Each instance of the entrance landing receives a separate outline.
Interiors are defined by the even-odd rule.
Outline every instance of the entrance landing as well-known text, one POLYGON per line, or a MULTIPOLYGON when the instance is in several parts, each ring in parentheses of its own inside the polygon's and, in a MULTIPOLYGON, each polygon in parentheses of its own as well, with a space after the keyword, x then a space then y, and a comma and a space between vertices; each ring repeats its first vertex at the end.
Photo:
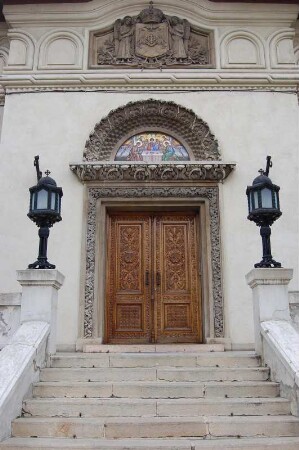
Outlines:
POLYGON ((83 346, 83 352, 86 353, 152 353, 179 352, 194 353, 198 352, 202 353, 207 352, 224 352, 224 344, 178 344, 162 345, 164 344, 157 345, 153 344, 145 345, 111 345, 99 344, 97 345, 87 345, 83 346))

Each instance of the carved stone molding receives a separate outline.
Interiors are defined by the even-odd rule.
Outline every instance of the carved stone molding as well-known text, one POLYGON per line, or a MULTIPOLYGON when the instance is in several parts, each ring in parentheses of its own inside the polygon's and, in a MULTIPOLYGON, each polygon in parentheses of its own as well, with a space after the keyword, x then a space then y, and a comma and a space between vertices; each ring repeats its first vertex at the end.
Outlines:
POLYGON ((118 163, 104 164, 92 163, 70 164, 71 169, 81 181, 116 181, 120 180, 125 181, 162 181, 166 180, 177 181, 196 181, 200 180, 215 181, 223 181, 236 166, 232 163, 226 164, 220 162, 218 163, 182 163, 162 164, 118 163))
POLYGON ((191 198, 202 199, 208 200, 209 204, 210 230, 212 274, 212 286, 214 322, 214 337, 224 337, 223 308, 222 283, 221 270, 220 245, 219 205, 218 198, 218 187, 184 187, 168 186, 166 187, 96 187, 88 189, 88 208, 87 225, 86 258, 85 295, 84 306, 84 338, 90 338, 94 337, 94 324, 93 320, 96 302, 95 295, 95 271, 96 249, 96 204, 99 199, 104 198, 130 198, 134 199, 147 198, 184 198, 187 200, 191 198))
POLYGON ((175 131, 177 135, 181 137, 193 151, 195 159, 204 161, 211 160, 220 160, 220 155, 217 141, 206 123, 196 116, 194 112, 173 102, 149 99, 145 101, 131 102, 112 111, 96 125, 94 130, 90 135, 85 147, 84 156, 84 161, 98 161, 111 160, 114 151, 117 145, 120 145, 124 137, 135 134, 137 129, 144 129, 144 130, 156 128, 156 131, 162 130, 171 132, 175 131))

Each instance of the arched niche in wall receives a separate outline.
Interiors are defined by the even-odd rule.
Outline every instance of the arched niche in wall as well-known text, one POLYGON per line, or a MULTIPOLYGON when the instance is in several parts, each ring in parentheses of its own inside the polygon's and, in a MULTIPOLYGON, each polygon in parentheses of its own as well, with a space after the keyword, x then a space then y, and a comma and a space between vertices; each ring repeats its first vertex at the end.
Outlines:
POLYGON ((84 156, 84 161, 113 161, 116 153, 125 140, 141 132, 155 132, 166 133, 179 141, 189 152, 193 160, 212 160, 216 161, 220 159, 218 144, 208 125, 191 110, 171 102, 150 99, 144 101, 132 102, 111 112, 96 125, 93 132, 90 135, 85 147, 84 156))
POLYGON ((33 66, 34 55, 35 47, 35 41, 33 37, 27 33, 14 31, 8 34, 10 41, 9 58, 8 56, 7 68, 13 70, 32 70, 33 66))
POLYGON ((274 33, 269 38, 270 54, 270 58, 271 68, 284 69, 290 67, 294 67, 296 63, 295 58, 294 45, 294 41, 295 32, 288 29, 284 29, 274 33))
POLYGON ((83 44, 81 36, 77 33, 63 30, 65 31, 57 31, 44 36, 40 44, 38 62, 38 69, 54 70, 61 69, 82 69, 83 53, 83 44))
POLYGON ((250 32, 242 30, 230 32, 223 38, 220 45, 221 65, 222 68, 265 68, 265 54, 264 45, 261 39, 256 35, 250 32))

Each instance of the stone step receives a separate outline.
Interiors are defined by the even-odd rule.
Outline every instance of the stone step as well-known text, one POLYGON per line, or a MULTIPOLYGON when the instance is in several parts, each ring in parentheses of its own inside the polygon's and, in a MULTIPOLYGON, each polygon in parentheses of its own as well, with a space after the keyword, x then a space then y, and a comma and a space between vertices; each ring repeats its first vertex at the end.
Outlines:
POLYGON ((234 397, 277 397, 279 394, 279 384, 272 382, 255 382, 250 381, 242 382, 208 382, 204 383, 198 382, 160 382, 162 381, 150 382, 139 381, 137 382, 74 382, 70 384, 69 382, 45 382, 36 384, 33 388, 33 396, 43 398, 57 398, 61 397, 80 398, 106 398, 110 397, 135 398, 196 398, 225 397, 229 398, 234 397))
POLYGON ((51 399, 29 399, 23 402, 23 415, 28 416, 51 417, 118 417, 122 416, 127 417, 141 417, 145 416, 150 417, 172 417, 206 415, 238 415, 269 415, 290 414, 290 402, 281 398, 268 399, 270 398, 245 398, 223 399, 219 398, 195 399, 136 399, 132 398, 128 399, 115 398, 99 399, 91 398, 87 399, 71 398, 53 398, 51 399))
POLYGON ((186 367, 198 366, 203 367, 257 367, 260 363, 260 358, 253 352, 212 352, 208 354, 204 353, 186 352, 176 352, 174 353, 126 353, 122 354, 114 353, 110 354, 106 353, 95 354, 93 355, 81 353, 70 353, 58 354, 51 357, 51 367, 60 368, 78 368, 115 367, 155 367, 159 366, 186 367))
POLYGON ((156 368, 118 368, 114 367, 104 368, 54 368, 42 369, 40 375, 40 381, 71 381, 69 382, 82 381, 88 382, 95 381, 154 381, 158 380, 169 381, 260 381, 269 379, 269 369, 260 367, 244 368, 222 368, 196 367, 191 367, 187 369, 179 367, 177 368, 170 367, 156 368))
POLYGON ((143 353, 159 353, 192 352, 198 352, 202 353, 217 352, 224 352, 224 344, 160 344, 130 345, 117 345, 97 344, 93 345, 89 344, 83 345, 83 353, 130 353, 134 352, 143 353))
POLYGON ((266 437, 283 436, 299 436, 299 419, 291 416, 239 417, 203 417, 168 418, 160 417, 152 418, 129 418, 123 417, 115 418, 22 418, 14 421, 11 434, 16 437, 23 437, 84 438, 105 438, 114 439, 135 437, 133 438, 194 437, 217 438, 227 436, 246 437, 262 436, 266 437))
POLYGON ((278 438, 256 438, 222 439, 217 440, 209 439, 172 439, 168 438, 164 439, 121 439, 117 440, 97 439, 70 439, 58 438, 54 439, 50 438, 12 438, 1 444, 0 445, 0 450, 21 450, 25 449, 46 450, 58 449, 85 450, 90 450, 94 449, 101 450, 147 450, 151 449, 158 450, 254 450, 298 450, 299 446, 299 437, 280 437, 278 438))

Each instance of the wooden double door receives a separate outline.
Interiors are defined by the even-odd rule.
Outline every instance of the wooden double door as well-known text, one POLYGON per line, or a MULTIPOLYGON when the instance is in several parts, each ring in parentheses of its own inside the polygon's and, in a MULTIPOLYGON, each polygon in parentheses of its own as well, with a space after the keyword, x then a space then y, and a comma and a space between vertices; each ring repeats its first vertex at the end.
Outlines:
POLYGON ((198 215, 194 212, 164 213, 139 212, 141 213, 118 212, 109 214, 108 221, 108 240, 106 302, 106 342, 113 343, 180 343, 202 342, 201 326, 201 297, 199 263, 198 215))

